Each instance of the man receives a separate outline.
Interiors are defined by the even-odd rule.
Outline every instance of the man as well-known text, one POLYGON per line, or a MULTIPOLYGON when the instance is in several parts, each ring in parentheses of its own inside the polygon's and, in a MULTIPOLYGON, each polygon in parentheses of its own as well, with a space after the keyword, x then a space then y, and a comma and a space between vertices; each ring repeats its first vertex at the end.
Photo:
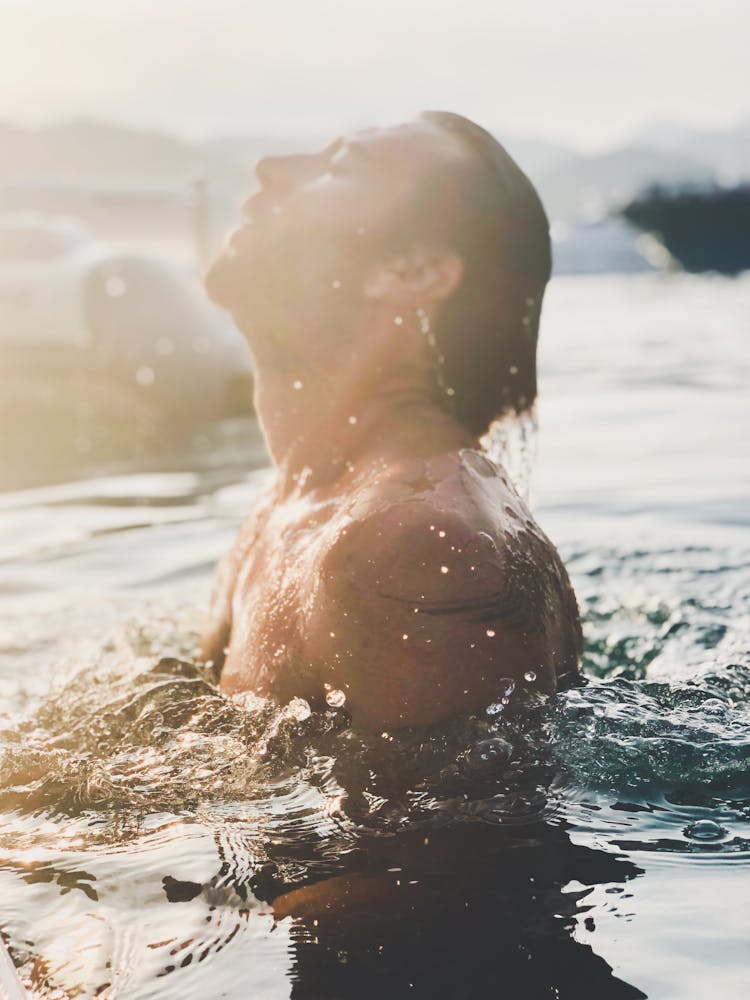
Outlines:
POLYGON ((221 688, 346 707, 354 725, 382 730, 435 723, 459 712, 482 710, 511 680, 553 692, 558 674, 577 669, 581 638, 575 598, 557 552, 535 524, 504 471, 485 456, 477 442, 494 419, 528 412, 536 397, 536 343, 542 297, 551 267, 547 217, 530 182, 499 144, 478 126, 451 113, 428 113, 398 128, 368 130, 334 142, 319 153, 261 160, 256 169, 261 189, 244 204, 245 219, 207 275, 208 293, 231 312, 248 341, 256 363, 256 407, 276 469, 275 482, 245 523, 231 552, 219 568, 201 655, 221 669, 221 688))

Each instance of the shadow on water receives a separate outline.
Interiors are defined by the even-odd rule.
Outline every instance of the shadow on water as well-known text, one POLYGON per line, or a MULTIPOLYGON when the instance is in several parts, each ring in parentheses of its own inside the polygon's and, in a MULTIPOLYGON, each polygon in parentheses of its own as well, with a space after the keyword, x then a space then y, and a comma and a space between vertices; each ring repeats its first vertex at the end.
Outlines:
MULTIPOLYGON (((155 913, 128 961, 138 969, 140 947, 151 952, 150 982, 172 979, 183 996, 200 996, 200 982, 184 980, 188 966, 199 966, 232 944, 235 958, 224 963, 235 983, 215 995, 244 995, 243 989, 260 989, 258 958, 238 943, 261 920, 291 958, 288 987, 293 997, 413 996, 459 998, 490 994, 514 997, 627 998, 647 995, 619 978, 591 946, 576 939, 577 928, 596 929, 586 899, 596 886, 604 887, 615 909, 630 895, 624 889, 643 870, 622 855, 574 843, 564 812, 566 777, 550 746, 550 724, 562 741, 579 722, 586 685, 560 695, 571 718, 555 719, 560 706, 523 692, 485 718, 462 718, 439 730, 364 735, 351 729, 344 711, 313 712, 299 698, 280 709, 253 697, 228 699, 189 661, 169 657, 135 671, 132 660, 102 673, 83 671, 23 725, 3 733, 3 766, 8 782, 0 804, 6 818, 1 871, 45 892, 45 906, 66 898, 67 919, 86 924, 92 905, 111 928, 97 961, 85 967, 55 957, 61 925, 34 921, 30 939, 10 941, 28 981, 44 996, 53 985, 103 996, 113 985, 112 962, 140 911, 155 913), (110 902, 113 879, 122 895, 131 879, 136 888, 113 919, 110 902), (140 869, 158 844, 158 861, 140 869), (59 854, 49 847, 52 832, 57 832, 59 854), (6 820, 14 814, 18 822, 14 837, 6 820)), ((135 989, 122 995, 152 995, 135 989)))
MULTIPOLYGON (((291 976, 294 998, 407 996, 461 998, 490 995, 531 998, 635 998, 647 995, 615 976, 607 962, 573 935, 581 920, 593 931, 595 918, 586 915, 585 899, 595 885, 607 886, 610 893, 623 893, 624 885, 643 871, 624 858, 572 844, 563 821, 555 824, 539 821, 512 831, 484 824, 466 823, 429 832, 409 831, 383 838, 360 836, 346 858, 338 859, 343 872, 303 888, 275 884, 268 865, 244 881, 235 879, 243 864, 236 845, 242 838, 216 838, 222 865, 215 876, 204 885, 165 876, 163 881, 166 898, 177 905, 203 896, 207 902, 207 923, 215 909, 208 901, 218 890, 232 888, 240 900, 252 893, 274 897, 284 887, 295 892, 296 923, 292 931, 294 957, 291 976)), ((170 974, 191 956, 200 960, 209 938, 185 941, 174 962, 164 967, 163 974, 170 974)))
POLYGON ((592 885, 622 883, 635 877, 641 870, 627 860, 572 844, 563 825, 540 822, 513 833, 484 825, 464 824, 439 831, 426 839, 418 833, 396 836, 393 840, 360 842, 364 867, 322 887, 323 909, 314 907, 297 934, 294 997, 409 996, 460 998, 492 994, 511 997, 632 998, 646 995, 614 976, 609 965, 586 944, 576 942, 573 933, 586 908, 583 902, 592 885), (562 891, 573 879, 585 886, 578 891, 562 891))

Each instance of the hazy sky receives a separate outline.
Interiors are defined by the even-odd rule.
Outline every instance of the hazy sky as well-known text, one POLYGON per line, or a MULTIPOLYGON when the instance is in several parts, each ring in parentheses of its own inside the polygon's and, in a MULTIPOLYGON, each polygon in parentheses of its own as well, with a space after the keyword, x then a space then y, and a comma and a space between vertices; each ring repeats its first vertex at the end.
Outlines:
POLYGON ((88 115, 197 135, 242 131, 325 133, 352 126, 397 121, 427 107, 459 110, 495 130, 555 138, 592 149, 609 147, 655 117, 719 127, 750 113, 750 73, 748 66, 749 0, 471 0, 54 0, 0 0, 0 118, 28 125, 88 115))

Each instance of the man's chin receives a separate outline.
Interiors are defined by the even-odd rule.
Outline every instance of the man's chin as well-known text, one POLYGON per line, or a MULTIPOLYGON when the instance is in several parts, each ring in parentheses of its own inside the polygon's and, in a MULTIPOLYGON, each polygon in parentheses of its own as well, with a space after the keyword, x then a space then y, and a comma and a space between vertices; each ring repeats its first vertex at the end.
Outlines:
POLYGON ((242 300, 247 294, 247 281, 243 280, 244 276, 236 258, 225 250, 218 255, 209 267, 204 276, 203 281, 204 287, 210 299, 216 304, 233 313, 240 305, 242 300))

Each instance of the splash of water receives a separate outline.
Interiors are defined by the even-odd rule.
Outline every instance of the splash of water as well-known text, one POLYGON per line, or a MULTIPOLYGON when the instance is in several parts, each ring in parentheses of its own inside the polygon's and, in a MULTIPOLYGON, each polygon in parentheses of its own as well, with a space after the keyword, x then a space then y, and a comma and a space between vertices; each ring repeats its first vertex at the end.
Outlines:
POLYGON ((535 407, 522 414, 506 415, 494 421, 480 441, 481 446, 490 458, 505 469, 519 495, 528 505, 531 497, 531 483, 537 445, 538 429, 538 420, 535 407))

